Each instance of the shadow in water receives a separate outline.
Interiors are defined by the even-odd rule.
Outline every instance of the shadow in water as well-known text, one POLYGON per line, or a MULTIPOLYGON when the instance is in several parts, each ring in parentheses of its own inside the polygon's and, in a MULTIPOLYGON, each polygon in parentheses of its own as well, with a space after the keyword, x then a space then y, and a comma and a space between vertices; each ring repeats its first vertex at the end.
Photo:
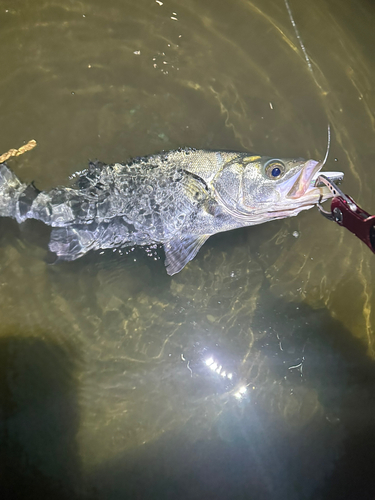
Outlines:
POLYGON ((157 440, 132 451, 128 451, 97 468, 87 480, 96 492, 96 499, 147 499, 180 500, 211 498, 217 499, 286 500, 343 500, 357 498, 368 500, 375 498, 375 477, 373 471, 375 460, 375 375, 375 363, 367 357, 364 346, 357 340, 337 321, 331 318, 326 310, 316 311, 305 305, 288 304, 266 293, 268 308, 264 308, 253 320, 259 327, 272 326, 257 347, 268 361, 274 380, 259 397, 255 394, 246 402, 224 407, 213 430, 205 432, 193 420, 178 432, 165 434, 157 440), (281 400, 277 411, 266 402, 268 389, 270 399, 274 398, 273 388, 278 386, 288 388, 282 393, 286 400, 290 389, 299 394, 316 395, 318 410, 294 426, 281 400), (288 371, 288 366, 300 355, 304 357, 303 376, 297 371, 288 371), (279 338, 283 339, 285 351, 279 350, 279 338), (287 364, 280 363, 279 354, 283 355, 287 364), (274 338, 274 349, 270 344, 274 338))
POLYGON ((79 355, 76 348, 65 342, 58 344, 48 339, 48 333, 43 331, 23 332, 15 327, 1 333, 0 342, 0 468, 0 496, 2 500, 43 499, 70 499, 77 496, 77 488, 81 482, 80 463, 76 440, 79 418, 77 389, 78 383, 79 355))

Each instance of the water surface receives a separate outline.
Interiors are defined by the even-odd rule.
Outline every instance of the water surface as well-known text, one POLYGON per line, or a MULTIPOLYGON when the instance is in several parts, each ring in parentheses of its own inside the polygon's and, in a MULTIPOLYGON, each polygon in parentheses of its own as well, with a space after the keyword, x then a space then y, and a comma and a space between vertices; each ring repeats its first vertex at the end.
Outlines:
MULTIPOLYGON (((374 256, 358 239, 312 210, 292 219, 213 236, 180 275, 167 277, 161 249, 92 253, 77 261, 53 266, 47 264, 49 229, 32 220, 19 227, 13 220, 0 219, 0 423, 2 486, 6 498, 297 499, 374 499, 374 399, 375 379, 374 256)), ((292 1, 291 6, 300 35, 311 59, 311 74, 282 0, 188 1, 2 1, 0 8, 0 51, 1 153, 35 138, 39 147, 8 164, 23 181, 34 181, 41 190, 67 183, 70 176, 96 158, 108 163, 188 145, 197 148, 241 150, 278 157, 324 158, 328 122, 332 127, 332 143, 327 169, 345 171, 344 189, 369 213, 375 213, 374 139, 375 123, 374 7, 370 1, 292 1)))

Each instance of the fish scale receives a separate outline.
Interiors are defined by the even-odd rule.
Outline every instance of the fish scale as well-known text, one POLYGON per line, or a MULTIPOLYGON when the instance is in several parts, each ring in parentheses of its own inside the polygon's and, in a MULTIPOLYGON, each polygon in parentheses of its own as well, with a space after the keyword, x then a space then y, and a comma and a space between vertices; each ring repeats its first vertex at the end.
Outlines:
POLYGON ((99 162, 90 162, 89 167, 75 176, 73 184, 67 187, 60 186, 45 192, 40 192, 32 185, 23 184, 5 164, 0 165, 0 216, 13 217, 20 223, 27 219, 37 219, 52 227, 49 249, 61 260, 75 260, 91 250, 118 248, 137 245, 162 244, 165 250, 167 272, 172 275, 180 271, 196 254, 204 243, 212 234, 261 223, 295 215, 332 196, 327 188, 313 186, 312 179, 322 164, 313 160, 293 159, 280 159, 229 151, 207 151, 187 148, 134 159, 128 163, 109 165, 99 162))

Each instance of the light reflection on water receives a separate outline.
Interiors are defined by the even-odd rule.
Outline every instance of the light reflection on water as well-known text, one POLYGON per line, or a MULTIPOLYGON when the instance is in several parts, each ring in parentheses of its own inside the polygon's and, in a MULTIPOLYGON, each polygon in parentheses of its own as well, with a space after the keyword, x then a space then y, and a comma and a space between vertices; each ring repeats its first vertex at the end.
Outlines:
MULTIPOLYGON (((199 497, 212 494, 217 498, 242 498, 251 491, 252 498, 312 498, 321 487, 325 498, 368 498, 375 487, 365 467, 375 457, 363 444, 373 437, 374 351, 374 257, 358 240, 312 211, 291 219, 212 237, 183 272, 171 278, 166 275, 161 250, 92 254, 76 262, 50 266, 45 263, 49 229, 33 221, 19 228, 13 221, 0 220, 1 390, 2 424, 0 438, 5 441, 9 482, 36 494, 81 495, 114 498, 193 498, 193 482, 199 497), (356 465, 345 456, 357 456, 356 465)), ((290 5, 311 59, 318 86, 311 76, 300 50, 283 2, 157 2, 146 0, 138 2, 16 3, 0 8, 0 47, 2 118, 1 153, 34 137, 39 147, 9 164, 24 181, 32 181, 42 190, 67 182, 68 177, 86 166, 88 158, 110 162, 183 146, 251 151, 281 157, 324 157, 327 121, 332 127, 332 147, 327 169, 345 171, 344 189, 363 207, 374 214, 373 190, 374 80, 372 7, 363 1, 354 11, 351 2, 295 2, 290 5)))

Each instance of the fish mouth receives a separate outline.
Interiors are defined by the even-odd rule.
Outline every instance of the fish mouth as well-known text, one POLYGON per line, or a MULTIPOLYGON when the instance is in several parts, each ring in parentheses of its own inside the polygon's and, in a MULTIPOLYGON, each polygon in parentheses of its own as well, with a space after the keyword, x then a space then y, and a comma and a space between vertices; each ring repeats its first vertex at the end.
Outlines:
MULTIPOLYGON (((293 200, 297 200, 300 202, 315 203, 325 201, 333 196, 329 189, 321 183, 316 184, 318 177, 323 166, 323 161, 308 160, 303 167, 300 172, 296 173, 289 181, 284 192, 290 187, 289 191, 286 194, 286 198, 293 200)), ((324 175, 332 181, 336 182, 342 180, 345 175, 341 172, 324 172, 324 175)))

